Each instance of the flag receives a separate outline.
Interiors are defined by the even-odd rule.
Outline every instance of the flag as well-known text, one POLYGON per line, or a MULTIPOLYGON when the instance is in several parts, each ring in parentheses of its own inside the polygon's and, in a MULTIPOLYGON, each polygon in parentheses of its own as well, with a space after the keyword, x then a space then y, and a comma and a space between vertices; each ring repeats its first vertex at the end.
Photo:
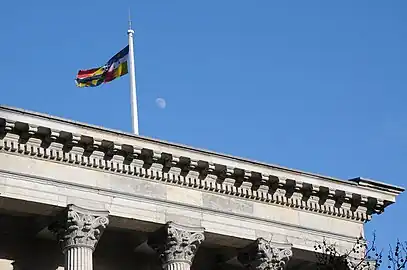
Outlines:
POLYGON ((86 70, 79 70, 76 79, 76 83, 78 87, 94 87, 100 85, 100 84, 109 82, 128 73, 128 68, 127 61, 128 63, 129 46, 127 46, 115 55, 103 66, 86 70))
POLYGON ((105 68, 103 67, 99 67, 101 68, 95 68, 87 70, 80 70, 77 75, 76 79, 76 83, 78 87, 92 87, 97 86, 104 82, 105 72, 105 68))

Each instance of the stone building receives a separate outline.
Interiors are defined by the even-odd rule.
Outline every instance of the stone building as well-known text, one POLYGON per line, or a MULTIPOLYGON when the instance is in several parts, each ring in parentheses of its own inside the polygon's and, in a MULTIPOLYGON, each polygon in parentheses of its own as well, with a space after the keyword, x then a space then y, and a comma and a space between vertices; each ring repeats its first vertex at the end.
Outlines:
POLYGON ((0 107, 0 258, 2 262, 0 269, 43 270, 67 269, 71 270, 156 269, 181 270, 238 269, 315 269, 314 244, 325 239, 344 250, 351 247, 356 238, 364 234, 364 223, 393 203, 403 189, 398 187, 361 178, 342 180, 253 161, 88 125, 50 116, 7 107, 0 107))

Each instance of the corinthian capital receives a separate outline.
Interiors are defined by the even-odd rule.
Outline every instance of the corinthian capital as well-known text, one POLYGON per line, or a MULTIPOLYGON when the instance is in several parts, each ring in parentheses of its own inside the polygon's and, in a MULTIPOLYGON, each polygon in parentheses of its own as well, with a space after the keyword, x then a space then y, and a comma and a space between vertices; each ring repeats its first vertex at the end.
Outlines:
POLYGON ((291 244, 279 244, 268 241, 262 238, 258 238, 256 241, 245 248, 240 252, 238 256, 238 260, 246 267, 251 270, 281 270, 285 268, 287 262, 292 256, 291 244))
POLYGON ((174 263, 186 263, 191 265, 197 250, 202 242, 204 241, 204 228, 198 227, 188 227, 179 225, 169 222, 163 227, 151 235, 148 241, 148 243, 159 255, 164 267, 169 264, 174 263))
POLYGON ((94 250, 104 230, 109 223, 107 211, 95 211, 78 207, 73 205, 68 205, 67 209, 63 212, 56 222, 50 225, 49 228, 56 236, 61 245, 63 252, 70 247, 88 247, 94 250))

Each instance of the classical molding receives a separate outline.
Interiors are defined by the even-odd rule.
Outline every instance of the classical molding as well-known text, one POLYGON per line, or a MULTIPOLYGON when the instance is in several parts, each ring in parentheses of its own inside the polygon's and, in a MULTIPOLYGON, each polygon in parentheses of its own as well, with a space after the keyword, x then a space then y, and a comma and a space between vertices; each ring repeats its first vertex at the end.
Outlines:
POLYGON ((183 226, 170 222, 157 231, 151 234, 148 241, 148 245, 156 251, 159 256, 165 269, 168 264, 179 263, 185 263, 191 266, 194 258, 194 257, 199 247, 204 240, 204 228, 198 227, 191 227, 183 226))
POLYGON ((290 244, 273 243, 262 238, 258 238, 257 240, 239 252, 238 259, 247 269, 252 270, 280 270, 285 269, 286 264, 292 256, 292 245, 290 244))
POLYGON ((6 116, 0 118, 0 152, 8 152, 85 168, 123 174, 197 189, 269 203, 349 219, 361 221, 369 220, 372 214, 383 212, 386 207, 394 202, 397 195, 401 193, 404 189, 360 178, 344 181, 270 165, 230 157, 222 155, 138 137, 72 122, 31 113, 31 117, 16 110, 0 107, 0 112, 6 116))
POLYGON ((95 211, 86 209, 73 205, 68 205, 65 211, 58 216, 56 221, 49 226, 49 230, 55 234, 59 242, 64 253, 67 250, 71 248, 85 247, 94 250, 100 238, 109 222, 107 211, 95 211))

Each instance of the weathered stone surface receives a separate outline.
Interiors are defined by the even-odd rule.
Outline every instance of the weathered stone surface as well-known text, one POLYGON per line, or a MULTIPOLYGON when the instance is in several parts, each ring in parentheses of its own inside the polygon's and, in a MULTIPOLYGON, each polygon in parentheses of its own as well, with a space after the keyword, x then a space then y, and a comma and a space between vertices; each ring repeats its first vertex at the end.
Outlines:
POLYGON ((84 168, 101 169, 106 171, 187 186, 192 189, 203 189, 222 194, 227 194, 308 211, 317 211, 323 214, 336 216, 341 218, 362 221, 369 220, 372 214, 382 212, 386 206, 394 202, 397 195, 405 189, 365 179, 357 178, 345 181, 313 174, 209 152, 149 139, 137 137, 115 131, 107 130, 52 117, 5 107, 1 107, 0 129, 4 137, 0 142, 0 149, 7 152, 17 152, 21 154, 75 165, 84 168), (231 182, 240 186, 231 186, 231 182))
POLYGON ((238 260, 246 267, 250 270, 280 270, 285 269, 287 263, 293 255, 291 248, 292 248, 291 244, 273 243, 262 238, 259 238, 252 244, 248 246, 240 252, 238 256, 238 260))
POLYGON ((70 247, 65 253, 65 261, 64 270, 93 270, 93 258, 92 254, 93 250, 86 246, 77 245, 70 247))
POLYGON ((191 205, 191 206, 202 207, 203 203, 202 195, 202 191, 200 191, 189 189, 184 187, 180 187, 168 185, 166 189, 167 200, 173 202, 191 205))
POLYGON ((204 193, 203 196, 203 206, 210 209, 219 210, 226 212, 234 213, 238 213, 253 214, 253 203, 249 201, 241 199, 234 198, 229 196, 222 196, 204 193))
POLYGON ((172 264, 182 263, 183 264, 192 265, 194 257, 199 247, 204 240, 204 228, 198 227, 191 227, 183 226, 170 222, 156 232, 152 233, 148 241, 148 243, 158 254, 162 262, 164 268, 172 264))
MULTIPOLYGON (((404 190, 398 187, 359 178, 346 181, 261 163, 173 144, 28 112, 0 107, 0 207, 6 211, 17 210, 32 214, 52 215, 52 210, 63 208, 70 204, 77 204, 87 208, 109 210, 116 223, 117 228, 131 230, 134 226, 143 231, 152 231, 169 221, 189 226, 206 228, 210 246, 218 243, 219 238, 226 247, 240 247, 260 237, 290 243, 298 250, 313 250, 314 243, 324 238, 343 248, 351 246, 355 237, 363 233, 363 224, 375 213, 381 213, 404 190), (8 204, 3 204, 5 200, 12 201, 12 207, 8 204), (44 208, 48 209, 46 213, 42 212, 44 208)), ((183 261, 168 265, 173 268, 185 269, 191 263, 185 257, 183 261)), ((94 240, 81 243, 82 247, 89 248, 97 244, 97 236, 94 240)), ((63 240, 66 247, 71 245, 68 240, 63 240)))
POLYGON ((86 209, 72 205, 68 205, 67 209, 60 216, 58 220, 49 226, 50 230, 55 233, 57 239, 60 243, 64 254, 69 248, 85 247, 94 250, 100 238, 109 222, 108 216, 108 212, 95 211, 86 209))
MULTIPOLYGON (((183 222, 187 225, 202 226, 209 232, 230 237, 240 237, 252 240, 257 239, 256 231, 262 231, 272 233, 277 241, 288 238, 295 239, 294 246, 298 248, 312 250, 314 242, 325 237, 332 242, 336 242, 350 246, 354 238, 359 236, 363 228, 363 223, 348 221, 338 218, 333 218, 315 213, 301 212, 301 219, 294 219, 290 216, 299 217, 299 212, 283 206, 276 206, 261 202, 246 201, 253 206, 254 211, 250 214, 251 208, 244 204, 243 211, 229 211, 233 204, 229 199, 237 199, 230 196, 226 196, 225 208, 222 207, 224 201, 211 203, 209 199, 214 197, 207 196, 206 207, 200 207, 188 202, 187 196, 179 201, 160 199, 155 198, 161 194, 148 196, 114 190, 114 183, 122 178, 118 175, 112 174, 108 178, 104 177, 107 173, 103 171, 96 171, 90 176, 87 169, 83 170, 73 166, 65 166, 64 170, 61 164, 14 155, 0 154, 0 188, 2 196, 15 199, 64 207, 71 203, 78 203, 82 206, 92 209, 108 209, 112 216, 162 224, 168 221, 183 222), (92 179, 109 179, 113 185, 108 190, 101 186, 92 186, 92 179), (76 180, 66 176, 73 173, 66 173, 70 169, 75 169, 76 180), (318 217, 320 228, 314 221, 318 217), (58 170, 63 173, 54 174, 58 170), (290 221, 301 221, 296 223, 290 221), (8 173, 4 171, 8 168, 8 173)), ((187 187, 170 186, 174 189, 187 190, 187 187)), ((199 191, 194 190, 194 194, 206 194, 205 190, 199 191)), ((160 185, 165 189, 166 184, 157 182, 153 184, 160 185)), ((245 202, 243 198, 238 200, 245 202)))

